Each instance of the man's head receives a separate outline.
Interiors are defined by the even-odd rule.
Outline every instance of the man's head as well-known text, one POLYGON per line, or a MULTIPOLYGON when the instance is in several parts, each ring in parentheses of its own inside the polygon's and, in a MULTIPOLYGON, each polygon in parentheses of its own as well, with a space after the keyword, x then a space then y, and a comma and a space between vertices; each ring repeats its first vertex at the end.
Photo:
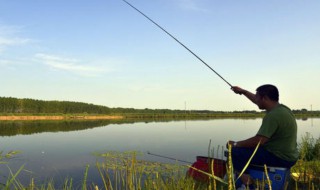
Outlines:
POLYGON ((276 104, 278 104, 279 98, 279 93, 277 87, 273 86, 275 85, 266 84, 261 86, 256 89, 256 102, 259 108, 262 109, 267 109, 267 110, 271 108, 276 104))

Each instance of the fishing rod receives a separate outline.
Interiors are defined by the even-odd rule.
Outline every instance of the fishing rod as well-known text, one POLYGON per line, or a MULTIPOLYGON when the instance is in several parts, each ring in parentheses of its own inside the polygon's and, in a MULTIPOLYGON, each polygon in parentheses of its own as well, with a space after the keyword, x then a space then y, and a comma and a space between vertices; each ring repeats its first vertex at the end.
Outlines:
POLYGON ((161 155, 152 153, 148 151, 147 154, 159 157, 168 159, 172 160, 186 163, 190 164, 194 164, 192 162, 188 162, 188 161, 181 160, 174 158, 161 155))
POLYGON ((125 0, 121 0, 123 1, 128 5, 134 9, 150 21, 158 27, 163 31, 177 42, 192 54, 205 65, 218 76, 232 88, 233 86, 217 72, 204 61, 196 54, 192 51, 185 45, 176 38, 166 30, 150 18, 134 6, 127 1, 125 0))

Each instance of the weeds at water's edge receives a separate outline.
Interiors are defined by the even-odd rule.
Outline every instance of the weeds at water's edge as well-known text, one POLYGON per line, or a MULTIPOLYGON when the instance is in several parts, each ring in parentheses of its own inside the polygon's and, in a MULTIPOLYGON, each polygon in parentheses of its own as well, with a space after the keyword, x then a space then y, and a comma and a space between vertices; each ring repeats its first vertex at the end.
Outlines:
MULTIPOLYGON (((200 190, 204 189, 211 190, 231 190, 235 189, 235 181, 231 162, 226 166, 228 179, 222 179, 214 175, 213 167, 214 163, 211 163, 211 173, 202 172, 210 179, 205 183, 196 181, 191 178, 186 177, 186 172, 191 166, 175 164, 169 164, 139 160, 136 157, 142 153, 132 151, 130 152, 109 152, 95 155, 104 158, 104 162, 97 162, 95 166, 100 175, 101 180, 103 185, 87 184, 89 165, 87 165, 84 174, 84 178, 81 187, 75 187, 73 183, 72 179, 65 179, 65 182, 58 189, 69 190, 75 189, 90 190, 106 189, 107 190, 120 190, 124 189, 131 190, 142 190, 146 189, 161 190, 174 190, 178 189, 191 190, 200 190)), ((297 163, 291 170, 290 189, 320 189, 320 149, 320 139, 313 139, 310 134, 307 134, 299 145, 300 159, 297 163)), ((33 178, 29 185, 25 186, 21 184, 17 178, 25 166, 21 166, 17 171, 11 171, 9 167, 10 174, 5 184, 0 184, 0 189, 35 190, 50 190, 57 189, 53 179, 45 184, 35 184, 33 178)), ((6 154, 0 151, 0 164, 6 164, 6 158, 12 157, 19 152, 12 151, 6 154)), ((270 180, 261 182, 260 186, 264 187, 270 185, 270 180)))

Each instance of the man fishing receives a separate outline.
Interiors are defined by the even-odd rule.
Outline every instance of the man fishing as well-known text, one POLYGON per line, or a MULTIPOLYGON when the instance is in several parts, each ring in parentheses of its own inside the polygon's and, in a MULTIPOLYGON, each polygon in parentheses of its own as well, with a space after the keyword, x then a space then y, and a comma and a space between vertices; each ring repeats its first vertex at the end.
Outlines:
MULTIPOLYGON (((284 167, 289 168, 294 165, 298 158, 297 143, 296 141, 297 137, 297 127, 295 119, 290 109, 278 102, 279 93, 276 87, 272 85, 263 85, 258 88, 256 94, 250 92, 239 87, 233 86, 217 72, 186 46, 166 30, 134 6, 125 0, 122 0, 127 4, 138 12, 163 31, 187 50, 211 70, 225 82, 228 84, 235 93, 244 95, 254 103, 258 105, 259 108, 267 111, 267 113, 263 120, 262 124, 256 136, 250 138, 245 140, 236 142, 231 140, 227 143, 233 145, 232 156, 234 167, 237 171, 242 171, 242 170, 248 161, 258 143, 261 145, 251 162, 251 164, 284 167)), ((246 184, 251 183, 248 175, 243 175, 243 182, 246 184)))
MULTIPOLYGON (((254 103, 262 110, 266 110, 266 114, 263 119, 260 128, 255 136, 252 137, 245 140, 238 141, 230 140, 228 142, 232 147, 232 160, 234 169, 238 172, 242 171, 253 153, 255 148, 260 142, 260 146, 251 161, 249 167, 252 165, 263 165, 288 168, 292 167, 296 162, 298 158, 297 141, 297 126, 295 118, 290 109, 284 105, 279 103, 279 93, 277 88, 273 85, 267 84, 268 85, 263 85, 257 88, 255 94, 236 86, 230 88, 237 94, 243 95, 245 96, 254 103)), ((252 180, 248 174, 243 174, 241 178, 242 183, 248 185, 251 190, 253 187, 252 180)))

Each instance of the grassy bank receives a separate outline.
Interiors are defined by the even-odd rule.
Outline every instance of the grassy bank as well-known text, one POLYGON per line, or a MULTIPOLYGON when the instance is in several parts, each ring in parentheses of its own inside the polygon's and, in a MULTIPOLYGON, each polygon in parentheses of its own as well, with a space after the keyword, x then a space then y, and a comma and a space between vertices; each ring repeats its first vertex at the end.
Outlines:
POLYGON ((0 116, 0 120, 5 121, 13 121, 34 120, 111 120, 122 119, 125 117, 123 116, 104 115, 7 115, 5 116, 0 116))
MULTIPOLYGON (((90 104, 81 102, 59 101, 47 101, 24 98, 4 97, 0 97, 0 116, 11 116, 4 119, 22 120, 35 119, 45 119, 49 120, 56 119, 82 119, 88 116, 89 118, 100 117, 99 119, 110 119, 105 117, 115 116, 122 117, 127 119, 131 118, 138 119, 181 119, 199 119, 222 118, 254 118, 263 116, 264 112, 252 110, 234 111, 224 111, 202 110, 191 110, 151 109, 147 108, 143 109, 127 108, 111 108, 106 106, 90 104), (42 117, 28 117, 30 116, 44 116, 42 117)), ((320 117, 320 110, 315 110, 299 109, 297 110, 292 110, 295 115, 299 118, 320 117)))
MULTIPOLYGON (((12 171, 5 184, 0 184, 0 189, 33 190, 48 190, 61 189, 65 190, 78 189, 87 190, 91 189, 98 190, 102 189, 111 190, 151 190, 175 190, 179 189, 188 190, 234 190, 235 188, 234 184, 236 180, 232 177, 223 179, 214 175, 214 172, 208 173, 202 173, 208 177, 209 181, 198 181, 186 175, 186 171, 192 166, 188 165, 168 164, 137 160, 135 152, 117 153, 113 152, 99 155, 105 158, 105 162, 97 162, 95 166, 91 166, 87 165, 83 172, 83 179, 81 183, 75 184, 71 178, 66 178, 63 184, 56 184, 53 179, 44 184, 36 184, 34 179, 31 179, 29 184, 21 184, 18 179, 18 177, 23 169, 23 167, 16 171, 12 171), (96 179, 96 181, 88 182, 88 170, 93 167, 100 173, 100 179, 96 179)), ((306 178, 304 180, 292 178, 287 181, 286 189, 292 189, 296 190, 305 189, 314 189, 316 190, 320 188, 319 178, 314 177, 312 178, 306 178)), ((256 182, 261 187, 268 187, 268 180, 256 182)), ((227 170, 226 176, 231 176, 231 170, 227 170)), ((306 170, 305 166, 301 167, 299 164, 300 170, 306 170)), ((300 163, 304 163, 300 159, 300 163)), ((319 164, 319 160, 315 163, 319 164)))

